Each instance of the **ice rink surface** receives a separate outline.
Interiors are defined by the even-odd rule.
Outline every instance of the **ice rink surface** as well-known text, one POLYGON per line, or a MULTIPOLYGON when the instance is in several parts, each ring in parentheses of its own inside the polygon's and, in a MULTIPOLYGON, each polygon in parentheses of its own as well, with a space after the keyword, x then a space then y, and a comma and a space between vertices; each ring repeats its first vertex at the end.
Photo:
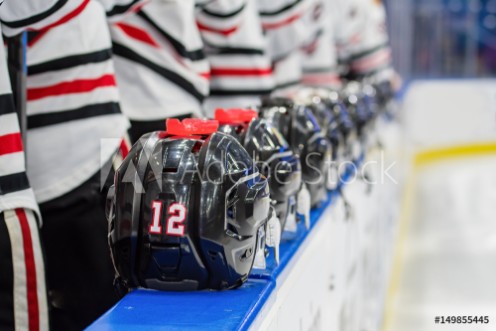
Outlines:
POLYGON ((407 192, 397 250, 399 255, 393 268, 393 283, 389 296, 384 331, 478 330, 496 330, 496 97, 496 83, 492 81, 438 81, 415 84, 405 98, 404 117, 405 133, 412 164, 409 174, 410 178, 405 188, 407 192), (436 316, 440 317, 457 316, 489 316, 489 324, 435 324, 436 316))
POLYGON ((418 171, 413 189, 414 190, 411 219, 408 223, 407 236, 404 243, 401 266, 395 266, 401 269, 392 321, 388 330, 414 331, 447 330, 496 330, 496 157, 476 157, 466 160, 448 161, 426 167, 418 171), (434 324, 435 316, 489 316, 490 324, 434 324))

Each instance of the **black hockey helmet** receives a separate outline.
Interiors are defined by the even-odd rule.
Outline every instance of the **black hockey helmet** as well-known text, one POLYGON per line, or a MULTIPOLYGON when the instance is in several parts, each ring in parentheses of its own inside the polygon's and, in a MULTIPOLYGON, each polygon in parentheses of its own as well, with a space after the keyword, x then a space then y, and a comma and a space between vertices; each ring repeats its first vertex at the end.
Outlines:
POLYGON ((364 133, 365 127, 372 118, 371 109, 369 108, 368 99, 364 92, 360 83, 353 81, 349 81, 342 91, 344 103, 352 119, 357 130, 358 137, 361 137, 364 133))
POLYGON ((337 153, 340 147, 344 145, 344 135, 342 131, 344 126, 347 124, 342 119, 342 114, 335 112, 333 108, 335 106, 328 97, 328 90, 321 88, 307 88, 301 90, 296 97, 299 102, 307 106, 312 111, 318 122, 323 133, 331 143, 332 149, 333 160, 337 159, 337 153))
POLYGON ((299 158, 294 154, 289 145, 277 128, 269 120, 258 118, 257 110, 243 109, 218 109, 215 113, 215 118, 220 124, 219 131, 232 135, 238 138, 257 165, 260 170, 269 180, 271 200, 272 200, 277 217, 281 223, 281 228, 284 229, 287 220, 292 217, 296 222, 296 197, 301 186, 301 166, 299 158))
POLYGON ((387 111, 387 107, 390 101, 393 100, 394 96, 394 90, 392 84, 390 80, 385 80, 372 85, 375 87, 376 93, 377 102, 379 107, 379 111, 382 112, 387 111))
POLYGON ((295 154, 300 157, 302 169, 302 177, 307 186, 311 196, 311 205, 316 206, 326 199, 326 182, 329 165, 331 158, 331 146, 329 142, 323 134, 316 118, 308 107, 302 105, 298 105, 290 99, 280 98, 264 98, 260 107, 260 113, 262 117, 271 121, 279 130, 289 143, 295 154))
POLYGON ((257 247, 257 237, 267 221, 270 205, 268 181, 259 172, 249 155, 236 139, 231 136, 217 132, 219 122, 190 119, 180 121, 171 119, 167 123, 167 132, 155 132, 145 135, 135 144, 115 175, 115 182, 108 197, 109 242, 118 282, 127 288, 142 287, 163 290, 228 289, 240 286, 247 278, 252 268, 257 247))

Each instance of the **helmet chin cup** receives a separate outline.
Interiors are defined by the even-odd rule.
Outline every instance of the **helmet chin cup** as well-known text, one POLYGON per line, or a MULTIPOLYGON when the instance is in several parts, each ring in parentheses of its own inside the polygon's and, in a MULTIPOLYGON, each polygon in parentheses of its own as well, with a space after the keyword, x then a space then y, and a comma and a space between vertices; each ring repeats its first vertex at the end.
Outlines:
POLYGON ((308 230, 310 227, 310 218, 311 202, 311 198, 310 193, 306 185, 306 184, 303 183, 297 197, 297 213, 303 218, 305 226, 308 230))
POLYGON ((265 270, 266 268, 266 254, 265 250, 266 244, 266 227, 260 227, 258 231, 257 238, 257 243, 255 252, 255 256, 253 265, 253 269, 261 270, 265 270))
MULTIPOLYGON (((297 216, 298 212, 297 207, 297 202, 296 195, 295 197, 291 197, 291 201, 292 207, 290 208, 294 208, 295 212, 288 215, 284 224, 283 232, 287 232, 293 234, 297 232, 297 220, 298 222, 297 216)), ((282 221, 281 224, 283 224, 282 221)))
POLYGON ((281 223, 276 214, 274 208, 271 208, 271 216, 267 224, 266 231, 266 246, 273 248, 276 264, 279 264, 279 247, 281 239, 282 233, 281 223))

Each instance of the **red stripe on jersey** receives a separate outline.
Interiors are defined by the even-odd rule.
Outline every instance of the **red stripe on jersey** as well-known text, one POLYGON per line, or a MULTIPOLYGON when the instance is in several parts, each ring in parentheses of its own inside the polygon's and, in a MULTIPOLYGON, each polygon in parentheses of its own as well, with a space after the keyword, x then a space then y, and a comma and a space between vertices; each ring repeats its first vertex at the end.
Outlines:
POLYGON ((29 331, 38 331, 40 327, 38 300, 36 274, 36 267, 31 234, 27 217, 23 209, 16 209, 15 211, 20 224, 23 240, 23 244, 26 275, 26 286, 28 309, 29 331))
POLYGON ((199 73, 200 76, 208 80, 212 79, 211 78, 211 74, 210 72, 207 72, 203 73, 199 73))
POLYGON ((143 7, 151 1, 152 0, 144 0, 140 2, 131 7, 126 13, 127 15, 139 12, 143 7))
POLYGON ((23 150, 22 139, 20 133, 11 133, 13 134, 9 134, 1 136, 0 137, 0 156, 3 155, 15 153, 24 151, 23 150))
POLYGON ((351 65, 352 70, 359 72, 365 72, 388 63, 390 62, 391 58, 391 49, 386 48, 364 58, 359 59, 354 61, 351 65))
POLYGON ((352 44, 357 44, 361 42, 362 38, 362 37, 361 33, 357 33, 350 38, 348 43, 354 45, 352 44))
POLYGON ((294 15, 293 15, 282 21, 273 23, 263 23, 262 25, 264 29, 268 30, 272 29, 276 29, 290 24, 299 19, 302 17, 302 13, 298 13, 294 15))
POLYGON ((131 25, 123 23, 115 23, 115 26, 119 27, 125 34, 134 39, 140 41, 144 43, 152 46, 156 48, 160 48, 160 46, 151 36, 147 31, 131 25))
POLYGON ((211 75, 216 76, 260 76, 271 75, 272 73, 272 69, 270 68, 211 68, 211 75))
POLYGON ((302 80, 303 84, 305 84, 314 85, 312 84, 318 85, 320 84, 325 85, 338 86, 342 84, 342 82, 340 78, 337 74, 333 73, 307 73, 309 74, 304 74, 302 80))
POLYGON ((232 28, 223 29, 219 29, 208 26, 203 24, 199 22, 197 22, 197 25, 200 31, 205 31, 220 34, 226 36, 230 35, 238 30, 238 26, 230 27, 232 28))
MULTIPOLYGON (((41 31, 48 30, 55 27, 66 23, 72 19, 80 14, 86 7, 90 2, 90 0, 84 0, 77 8, 63 17, 57 21, 47 26, 43 27, 43 29, 40 29, 41 31)), ((28 29, 28 31, 32 31, 36 29, 28 29)))
POLYGON ((116 82, 115 78, 113 74, 108 74, 95 79, 86 79, 76 80, 69 82, 63 82, 52 86, 36 88, 32 88, 28 89, 27 93, 27 97, 28 101, 32 101, 48 97, 63 95, 68 94, 80 93, 89 92, 94 90, 98 88, 105 87, 116 86, 116 82))

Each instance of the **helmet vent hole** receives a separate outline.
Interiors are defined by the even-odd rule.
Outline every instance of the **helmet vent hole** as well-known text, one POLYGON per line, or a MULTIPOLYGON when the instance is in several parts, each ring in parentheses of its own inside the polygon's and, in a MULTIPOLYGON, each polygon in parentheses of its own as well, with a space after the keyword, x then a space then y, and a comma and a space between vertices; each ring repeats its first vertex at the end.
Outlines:
POLYGON ((164 173, 177 173, 178 168, 172 167, 165 167, 163 170, 164 173))
POLYGON ((212 261, 215 261, 217 256, 217 252, 209 250, 208 253, 209 256, 212 261))
POLYGON ((200 151, 203 144, 201 141, 196 141, 196 142, 192 148, 192 153, 198 153, 200 151))

